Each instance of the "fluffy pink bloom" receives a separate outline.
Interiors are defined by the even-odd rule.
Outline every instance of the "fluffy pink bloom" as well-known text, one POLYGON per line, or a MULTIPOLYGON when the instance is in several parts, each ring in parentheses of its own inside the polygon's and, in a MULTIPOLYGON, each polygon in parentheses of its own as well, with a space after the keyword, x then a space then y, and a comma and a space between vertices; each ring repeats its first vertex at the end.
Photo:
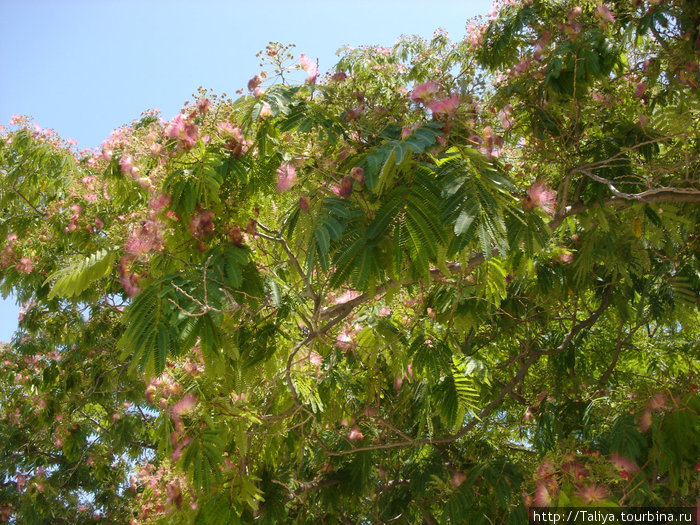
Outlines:
POLYGON ((260 118, 266 118, 272 116, 272 111, 270 106, 268 103, 264 102, 260 110, 259 115, 260 118))
POLYGON ((213 233, 215 227, 213 222, 214 214, 211 210, 207 210, 197 215, 193 216, 189 225, 189 229, 193 236, 198 239, 202 237, 207 236, 213 233))
POLYGON ((433 100, 435 96, 439 90, 439 85, 435 82, 431 81, 426 83, 416 86, 410 96, 411 100, 417 103, 425 103, 433 100))
POLYGON ((505 131, 510 130, 513 126, 515 122, 513 118, 512 111, 512 106, 508 103, 499 113, 498 115, 501 120, 502 126, 505 131))
POLYGON ((179 145, 181 148, 188 149, 194 146, 199 136, 199 129, 195 124, 188 121, 184 118, 182 114, 179 114, 172 119, 166 127, 165 130, 166 135, 170 138, 174 138, 179 140, 179 145))
POLYGON ((188 436, 183 439, 177 442, 177 438, 174 439, 175 443, 173 447, 173 451, 171 455, 171 460, 176 461, 180 457, 182 453, 182 449, 186 446, 193 440, 188 436))
POLYGON ((562 263, 563 264, 568 264, 572 262, 574 258, 573 253, 569 252, 564 252, 562 253, 561 253, 556 256, 556 260, 562 263))
POLYGON ((234 135, 236 129, 231 122, 226 121, 222 121, 217 123, 217 129, 220 134, 225 137, 229 137, 234 135))
POLYGON ((351 170, 350 175, 353 179, 357 181, 361 184, 365 184, 365 178, 364 169, 360 167, 353 167, 351 170))
POLYGON ((645 82, 641 82, 637 84, 635 91, 633 95, 636 98, 642 98, 646 89, 647 85, 645 82))
POLYGON ((433 103, 428 104, 428 108, 435 114, 453 115, 456 111, 459 105, 459 97, 455 94, 449 98, 442 100, 431 102, 433 103))
POLYGON ((639 469, 638 465, 633 461, 627 458, 616 452, 611 455, 610 461, 619 471, 628 473, 632 473, 638 471, 639 469))
POLYGON ((32 272, 33 266, 33 262, 31 258, 27 257, 22 257, 18 263, 17 262, 16 268, 20 271, 27 274, 32 272))
POLYGON ((169 195, 165 194, 159 194, 151 199, 149 202, 149 206, 153 211, 158 212, 162 210, 167 207, 170 203, 171 199, 169 195))
POLYGON ((277 182, 276 189, 277 193, 281 193, 290 189, 294 184, 296 180, 296 170, 293 165, 289 163, 285 163, 277 169, 277 182))
POLYGON ((534 500, 535 506, 540 507, 549 507, 552 503, 553 499, 553 495, 550 488, 546 482, 541 480, 537 483, 536 487, 534 500))
POLYGON ((404 139, 410 136, 414 131, 420 127, 420 123, 416 123, 410 126, 405 126, 402 128, 401 135, 401 139, 404 139))
POLYGON ((350 431, 348 435, 348 439, 352 441, 353 440, 359 440, 363 439, 363 435, 362 433, 357 426, 354 426, 350 431))
POLYGON ((163 238, 158 224, 152 220, 148 220, 143 222, 140 229, 134 229, 130 237, 124 245, 125 252, 134 256, 141 256, 153 251, 160 251, 163 247, 163 238))
POLYGON ((206 98, 201 98, 196 101, 195 106, 197 110, 201 115, 205 115, 209 110, 211 106, 211 103, 209 99, 205 97, 206 98))
POLYGON ((135 171, 133 158, 128 155, 126 156, 122 156, 119 162, 120 167, 122 172, 127 175, 133 175, 135 171))
POLYGON ((554 208, 556 196, 556 191, 549 189, 546 184, 540 181, 537 181, 532 184, 528 190, 528 194, 522 202, 523 209, 529 211, 539 207, 543 209, 547 214, 552 215, 554 208))
POLYGON ((249 91, 253 91, 261 84, 263 79, 260 75, 255 75, 255 76, 251 78, 248 82, 247 86, 249 91))
POLYGON ((451 480, 452 484, 455 487, 459 487, 465 480, 466 482, 466 474, 462 472, 458 471, 456 471, 453 475, 451 480))
POLYGON ((318 76, 318 65, 304 54, 300 54, 300 62, 301 66, 307 73, 307 77, 305 82, 308 84, 314 84, 318 76))
POLYGON ((645 410, 642 414, 640 421, 639 427, 641 431, 646 432, 651 428, 652 424, 652 415, 650 410, 645 410))
POLYGON ((606 486, 592 484, 588 484, 581 487, 576 493, 577 496, 584 500, 587 504, 596 503, 601 501, 607 497, 608 493, 606 486))
POLYGON ((551 38, 551 31, 545 30, 542 35, 535 43, 533 49, 533 56, 537 61, 541 58, 551 38))
POLYGON ((575 460, 567 462, 562 465, 562 471, 563 471, 571 475, 575 480, 579 481, 588 477, 589 476, 589 472, 581 462, 575 460))
POLYGON ((171 138, 180 138, 184 134, 185 130, 185 121, 182 114, 179 114, 171 120, 166 127, 165 130, 166 135, 171 138))
POLYGON ((197 402, 196 397, 188 393, 183 396, 183 398, 172 406, 172 415, 174 419, 178 419, 184 414, 192 410, 195 406, 197 402))
POLYGON ((336 304, 343 304, 360 296, 360 292, 353 290, 348 290, 336 299, 336 304))
POLYGON ((551 476, 555 471, 554 465, 546 460, 538 467, 537 473, 537 477, 543 478, 551 476))
POLYGON ((571 21, 575 20, 576 18, 582 14, 582 8, 579 6, 574 6, 568 14, 568 20, 571 21))
POLYGON ((331 80, 337 82, 342 82, 346 80, 348 76, 344 71, 340 71, 338 72, 337 72, 331 76, 331 80))
POLYGON ((606 24, 615 22, 615 18, 611 10, 603 4, 599 4, 596 8, 596 16, 602 21, 606 24))
POLYGON ((355 345, 350 334, 344 330, 343 332, 339 333, 336 339, 336 345, 339 349, 344 350, 351 350, 355 345))
POLYGON ((516 75, 518 75, 526 71, 529 67, 531 63, 531 59, 529 57, 525 57, 520 63, 515 66, 512 70, 516 75))
POLYGON ((666 397, 663 393, 659 393, 648 401, 647 408, 652 411, 657 411, 662 409, 666 407, 667 402, 666 397))

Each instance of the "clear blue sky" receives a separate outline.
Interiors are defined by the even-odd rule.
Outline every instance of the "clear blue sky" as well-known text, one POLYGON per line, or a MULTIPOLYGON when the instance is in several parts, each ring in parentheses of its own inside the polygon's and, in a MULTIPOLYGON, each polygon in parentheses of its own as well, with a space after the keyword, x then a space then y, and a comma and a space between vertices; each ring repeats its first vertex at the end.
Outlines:
MULTIPOLYGON (((373 2, 361 0, 291 1, 203 1, 108 0, 70 1, 0 0, 0 123, 6 124, 13 114, 30 114, 41 127, 54 129, 61 137, 77 139, 79 147, 96 147, 115 128, 138 117, 146 109, 159 108, 169 120, 200 86, 232 95, 260 70, 255 54, 271 41, 296 44, 295 52, 319 59, 321 73, 331 69, 336 60, 335 52, 344 45, 392 45, 401 34, 429 37, 440 26, 454 39, 463 37, 467 19, 490 10, 492 0, 412 0, 373 2)), ((12 301, 0 301, 0 341, 8 341, 15 327, 18 308, 12 301)))

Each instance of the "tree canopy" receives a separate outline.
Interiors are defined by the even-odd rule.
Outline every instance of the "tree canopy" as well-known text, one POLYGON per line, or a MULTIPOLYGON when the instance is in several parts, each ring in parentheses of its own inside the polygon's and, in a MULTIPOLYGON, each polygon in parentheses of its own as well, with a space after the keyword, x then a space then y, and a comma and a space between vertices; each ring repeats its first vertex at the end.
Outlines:
POLYGON ((236 100, 203 91, 169 122, 153 111, 113 132, 99 150, 82 150, 17 115, 0 139, 0 290, 24 303, 18 330, 10 343, 0 346, 0 518, 19 523, 524 523, 528 506, 695 505, 699 487, 700 401, 698 397, 700 262, 698 258, 700 14, 692 0, 617 0, 611 3, 532 0, 504 2, 490 18, 468 22, 466 38, 452 42, 439 30, 430 41, 403 37, 393 48, 344 48, 334 69, 322 76, 313 57, 293 56, 293 47, 272 43, 261 54, 263 69, 236 100))

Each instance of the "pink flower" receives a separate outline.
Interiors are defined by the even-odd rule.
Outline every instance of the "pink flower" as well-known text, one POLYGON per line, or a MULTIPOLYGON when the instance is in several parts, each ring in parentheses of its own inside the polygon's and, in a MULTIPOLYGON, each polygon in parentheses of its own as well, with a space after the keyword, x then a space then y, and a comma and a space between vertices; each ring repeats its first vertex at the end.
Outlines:
POLYGON ((181 148, 188 149, 194 146, 199 136, 199 129, 195 124, 185 120, 182 114, 179 114, 166 126, 165 131, 166 135, 170 138, 174 138, 179 140, 179 145, 181 148))
POLYGON ((596 16, 605 24, 611 23, 611 24, 615 22, 615 18, 611 10, 603 4, 599 4, 596 9, 596 16))
POLYGON ((525 57, 521 62, 514 67, 512 71, 517 75, 522 73, 526 71, 529 67, 531 63, 531 61, 529 57, 525 57))
POLYGON ((344 71, 341 71, 337 72, 331 76, 331 80, 337 82, 342 82, 346 80, 347 79, 347 75, 344 71))
POLYGON ((126 292, 129 297, 133 297, 140 292, 140 287, 138 286, 139 278, 137 274, 132 273, 130 274, 125 274, 120 277, 120 282, 124 288, 126 292))
POLYGON ((289 163, 285 163, 277 169, 277 182, 276 189, 277 193, 281 193, 290 189, 294 185, 296 178, 296 170, 293 165, 289 163))
POLYGON ((152 220, 148 220, 143 222, 139 230, 134 229, 130 237, 124 245, 125 252, 134 256, 142 256, 152 251, 160 251, 163 247, 163 238, 158 223, 152 220))
POLYGON ((253 91, 261 84, 263 79, 260 75, 255 75, 255 76, 251 78, 248 82, 247 86, 249 91, 253 91))
POLYGON ((31 258, 27 257, 22 257, 16 266, 17 270, 27 274, 31 273, 33 266, 33 262, 31 258))
POLYGON ((354 290, 348 290, 336 299, 336 303, 334 304, 343 304, 348 302, 360 296, 360 293, 354 290))
POLYGON ((179 419, 181 415, 182 415, 192 410, 196 405, 197 401, 196 397, 188 393, 183 396, 183 398, 172 406, 172 415, 174 419, 179 419))
POLYGON ((259 115, 260 118, 266 118, 271 116, 272 115, 272 111, 270 106, 268 103, 264 102, 260 110, 259 115))
POLYGON ((195 106, 197 110, 201 115, 205 115, 209 110, 211 106, 211 101, 207 98, 199 98, 195 104, 195 106))
POLYGON ((122 172, 128 175, 133 175, 135 170, 133 158, 130 156, 122 156, 119 162, 120 167, 122 172))
POLYGON ((647 87, 647 85, 645 82, 641 82, 637 84, 635 91, 633 95, 636 98, 642 98, 647 87))
POLYGON ((225 137, 229 137, 234 135, 236 129, 231 122, 226 121, 222 121, 217 123, 217 129, 221 135, 225 137))
POLYGON ((431 81, 426 83, 416 86, 410 96, 411 100, 417 103, 425 103, 429 101, 433 100, 439 89, 439 85, 435 82, 431 81))
POLYGON ((542 480, 537 483, 536 487, 534 500, 535 506, 540 507, 549 507, 551 504, 553 499, 553 495, 548 485, 545 481, 542 480))
POLYGON ((339 333, 336 339, 336 345, 339 349, 344 350, 351 350, 355 345, 350 334, 344 330, 343 332, 339 333))
POLYGON ((305 82, 308 84, 314 84, 318 76, 318 67, 317 63, 308 58, 305 54, 300 54, 300 62, 301 66, 307 73, 307 77, 305 82))
POLYGON ((207 236, 213 233, 215 227, 213 222, 214 214, 211 210, 206 210, 200 214, 193 216, 189 226, 189 229, 193 236, 198 239, 202 237, 207 236))
POLYGON ((458 471, 456 471, 453 475, 451 480, 452 484, 454 487, 458 487, 465 481, 467 477, 465 473, 458 471))
POLYGON ((663 393, 659 393, 648 401, 647 406, 648 410, 655 411, 661 410, 666 407, 667 402, 666 397, 663 393))
POLYGON ((562 465, 562 471, 566 472, 572 476, 577 481, 588 477, 589 473, 583 464, 575 460, 567 462, 562 465))
POLYGON ((174 462, 180 457, 182 453, 182 449, 189 444, 192 440, 192 438, 188 436, 178 442, 176 438, 175 440, 176 444, 174 445, 172 455, 171 453, 171 458, 174 462))
POLYGON ((528 190, 528 194, 522 202, 522 207, 527 211, 533 210, 538 207, 542 208, 547 214, 552 215, 555 203, 556 195, 556 191, 548 189, 545 183, 537 181, 532 184, 528 190))
POLYGON ((150 200, 149 203, 150 206, 153 211, 158 212, 162 210, 167 207, 170 203, 171 199, 169 195, 165 194, 160 194, 150 200))
POLYGON ((551 476, 555 471, 554 465, 546 460, 538 467, 537 473, 538 477, 543 478, 551 476))
POLYGON ((582 8, 579 6, 574 6, 568 14, 568 19, 570 22, 572 21, 582 14, 582 8))
POLYGON ((178 138, 184 134, 185 130, 185 122, 182 114, 178 114, 177 116, 172 119, 166 127, 165 130, 166 135, 171 138, 178 138))
POLYGON ((509 103, 499 112, 498 116, 500 117, 503 129, 506 131, 510 130, 513 126, 515 122, 512 115, 512 107, 509 103))
POLYGON ((631 473, 635 472, 639 470, 639 468, 635 462, 627 458, 616 452, 611 455, 610 462, 622 473, 631 473))
POLYGON ((414 131, 420 127, 420 123, 416 123, 410 126, 405 126, 402 128, 401 135, 401 139, 404 139, 410 136, 414 131))
POLYGON ((559 254, 555 257, 556 259, 557 260, 563 264, 568 264, 572 262, 573 262, 574 257, 572 253, 567 251, 559 254))
POLYGON ((360 167, 353 167, 351 170, 350 175, 353 179, 357 181, 361 184, 363 185, 365 182, 365 178, 364 169, 360 167))
POLYGON ((428 108, 435 114, 453 115, 456 111, 459 105, 459 98, 456 94, 447 99, 436 101, 428 104, 428 108))
POLYGON ((581 487, 576 493, 577 496, 584 500, 587 504, 600 502, 607 497, 608 493, 607 488, 603 486, 599 485, 592 484, 588 484, 581 487))
POLYGON ((357 426, 354 426, 350 431, 348 435, 348 439, 352 441, 353 440, 359 440, 363 439, 363 435, 362 433, 357 426))

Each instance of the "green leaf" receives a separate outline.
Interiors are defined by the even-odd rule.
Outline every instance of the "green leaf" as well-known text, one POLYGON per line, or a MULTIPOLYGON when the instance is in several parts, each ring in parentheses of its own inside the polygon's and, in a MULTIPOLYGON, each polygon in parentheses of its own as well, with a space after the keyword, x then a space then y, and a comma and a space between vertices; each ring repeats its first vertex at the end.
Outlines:
POLYGON ((57 279, 49 294, 49 298, 60 296, 68 298, 77 296, 87 289, 93 282, 107 275, 112 268, 117 255, 117 251, 113 249, 102 249, 84 259, 78 260, 56 272, 51 275, 46 279, 45 284, 54 279, 57 279))

